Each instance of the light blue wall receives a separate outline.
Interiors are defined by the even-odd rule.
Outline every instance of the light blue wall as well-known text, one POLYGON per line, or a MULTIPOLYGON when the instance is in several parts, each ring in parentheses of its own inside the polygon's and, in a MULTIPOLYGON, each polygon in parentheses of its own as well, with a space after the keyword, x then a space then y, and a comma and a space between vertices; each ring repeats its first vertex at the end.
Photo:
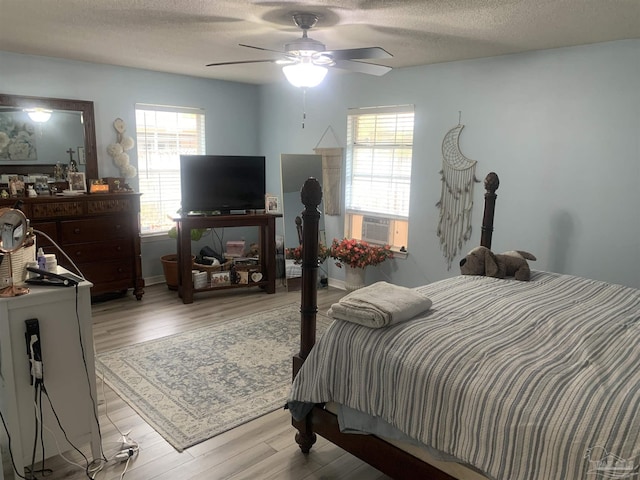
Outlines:
MULTIPOLYGON (((113 127, 113 121, 118 117, 123 119, 127 127, 127 133, 135 138, 135 103, 144 103, 204 108, 206 115, 206 144, 208 154, 260 155, 259 146, 260 127, 258 115, 259 95, 258 87, 251 85, 160 73, 143 70, 41 57, 14 54, 0 51, 0 93, 89 100, 94 102, 99 173, 101 177, 119 176, 119 171, 106 151, 108 145, 116 141, 116 132, 113 127)), ((162 274, 160 255, 175 252, 175 240, 165 239, 142 243, 143 276, 147 278, 162 274)), ((246 237, 247 244, 258 238, 254 229, 238 234, 246 237)), ((136 149, 129 151, 132 164, 137 165, 136 149)), ((130 181, 131 186, 137 191, 137 177, 130 181)), ((237 239, 228 231, 225 236, 226 240, 237 239)), ((201 244, 193 245, 193 251, 199 251, 201 244)))
MULTIPOLYGON (((476 184, 473 217, 474 233, 449 271, 440 250, 436 230, 439 212, 435 205, 440 196, 441 142, 446 132, 458 123, 458 111, 462 111, 461 152, 478 162, 477 175, 481 180, 492 170, 499 174, 501 181, 497 202, 493 249, 497 252, 514 249, 529 250, 539 258, 531 267, 568 273, 640 287, 640 88, 640 40, 623 41, 395 70, 381 78, 330 73, 322 85, 306 92, 306 126, 302 130, 303 93, 285 83, 261 87, 262 152, 272 158, 281 152, 311 153, 329 125, 334 129, 344 146, 347 108, 380 105, 415 104, 415 135, 408 259, 397 259, 367 271, 367 280, 386 279, 402 285, 413 286, 458 274, 457 262, 469 249, 479 244, 484 190, 482 183, 476 184)), ((326 217, 327 239, 343 236, 343 217, 326 217)), ((342 272, 332 266, 329 277, 342 278, 342 272)))
MULTIPOLYGON (((328 126, 332 127, 344 147, 347 107, 414 103, 416 116, 409 258, 390 261, 368 272, 368 281, 386 279, 409 287, 458 274, 457 262, 467 250, 479 244, 483 191, 482 183, 476 184, 472 237, 448 271, 436 235, 438 212, 435 206, 440 194, 441 144, 444 134, 458 123, 458 111, 462 111, 461 152, 478 162, 477 175, 481 179, 492 170, 500 175, 493 248, 497 252, 513 249, 529 250, 540 259, 531 266, 640 287, 640 122, 640 40, 631 40, 395 70, 383 77, 330 73, 322 85, 308 91, 305 100, 301 91, 284 82, 260 87, 108 66, 26 56, 0 52, 0 91, 6 93, 82 99, 95 101, 100 175, 113 177, 118 172, 104 149, 114 140, 113 119, 122 117, 133 134, 135 102, 205 107, 207 114, 207 145, 210 153, 259 154, 267 156, 267 191, 280 192, 280 153, 311 154, 328 126), (302 129, 303 111, 307 118, 302 129)), ((173 245, 163 241, 143 248, 145 277, 153 274, 160 252, 173 250, 173 245)), ((326 216, 327 240, 342 236, 343 217, 326 216)), ((329 277, 342 278, 342 272, 331 265, 329 277)))

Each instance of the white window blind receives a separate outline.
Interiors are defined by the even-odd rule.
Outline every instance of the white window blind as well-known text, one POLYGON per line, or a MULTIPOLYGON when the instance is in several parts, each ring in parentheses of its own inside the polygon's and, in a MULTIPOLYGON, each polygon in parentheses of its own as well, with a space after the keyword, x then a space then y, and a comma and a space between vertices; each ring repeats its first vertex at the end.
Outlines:
POLYGON ((348 113, 347 126, 346 179, 346 213, 361 214, 374 214, 391 218, 408 219, 409 208, 414 121, 414 109, 412 105, 351 109, 348 113))
POLYGON ((152 105, 136 104, 136 124, 138 159, 139 184, 141 195, 141 232, 145 234, 166 232, 175 224, 171 219, 180 208, 181 199, 180 176, 180 155, 185 154, 196 155, 205 153, 205 118, 204 111, 200 109, 152 105))

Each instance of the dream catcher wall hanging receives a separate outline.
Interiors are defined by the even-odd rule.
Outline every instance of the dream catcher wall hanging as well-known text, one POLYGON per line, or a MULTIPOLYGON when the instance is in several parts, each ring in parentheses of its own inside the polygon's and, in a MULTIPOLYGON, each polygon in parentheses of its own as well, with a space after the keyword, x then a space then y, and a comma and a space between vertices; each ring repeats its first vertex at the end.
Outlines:
POLYGON ((466 158, 459 149, 459 137, 464 125, 459 124, 447 132, 442 142, 443 166, 440 172, 442 185, 440 201, 436 205, 440 210, 439 222, 437 232, 443 254, 447 261, 448 269, 450 269, 453 260, 464 243, 470 239, 472 231, 471 218, 473 203, 473 184, 478 181, 475 175, 476 161, 466 158))

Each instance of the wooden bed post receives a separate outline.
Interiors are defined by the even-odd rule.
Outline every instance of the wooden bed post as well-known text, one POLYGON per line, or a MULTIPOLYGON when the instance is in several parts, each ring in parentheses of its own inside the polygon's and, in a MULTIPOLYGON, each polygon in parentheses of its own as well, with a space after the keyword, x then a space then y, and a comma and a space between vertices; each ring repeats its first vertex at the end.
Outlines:
MULTIPOLYGON (((317 291, 317 281, 320 213, 317 207, 322 199, 322 190, 320 184, 315 178, 311 177, 305 181, 301 191, 301 200, 305 207, 302 213, 302 243, 303 247, 302 254, 301 326, 300 345, 300 352, 293 357, 293 377, 298 372, 315 343, 316 337, 317 291)), ((310 415, 300 422, 293 420, 292 424, 298 431, 295 438, 303 453, 308 453, 316 440, 316 436, 313 430, 310 415)))
POLYGON ((497 195, 495 193, 499 186, 499 178, 495 172, 490 172, 486 177, 484 183, 486 192, 484 196, 485 198, 484 213, 481 232, 481 240, 480 245, 490 249, 491 247, 493 229, 495 206, 497 195))

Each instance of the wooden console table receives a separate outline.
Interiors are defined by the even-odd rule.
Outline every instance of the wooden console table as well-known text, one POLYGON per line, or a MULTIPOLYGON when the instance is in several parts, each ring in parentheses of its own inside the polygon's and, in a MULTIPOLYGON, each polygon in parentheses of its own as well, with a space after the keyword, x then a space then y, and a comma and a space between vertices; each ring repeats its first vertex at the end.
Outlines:
POLYGON ((279 214, 240 214, 236 215, 184 216, 174 218, 177 228, 178 283, 178 292, 184 304, 193 303, 193 293, 197 292, 233 288, 239 288, 251 286, 258 286, 262 288, 269 294, 275 293, 276 277, 275 221, 279 214), (208 287, 200 289, 194 289, 192 275, 191 230, 203 228, 248 227, 259 227, 260 259, 263 277, 261 281, 249 284, 237 284, 214 287, 208 287))

